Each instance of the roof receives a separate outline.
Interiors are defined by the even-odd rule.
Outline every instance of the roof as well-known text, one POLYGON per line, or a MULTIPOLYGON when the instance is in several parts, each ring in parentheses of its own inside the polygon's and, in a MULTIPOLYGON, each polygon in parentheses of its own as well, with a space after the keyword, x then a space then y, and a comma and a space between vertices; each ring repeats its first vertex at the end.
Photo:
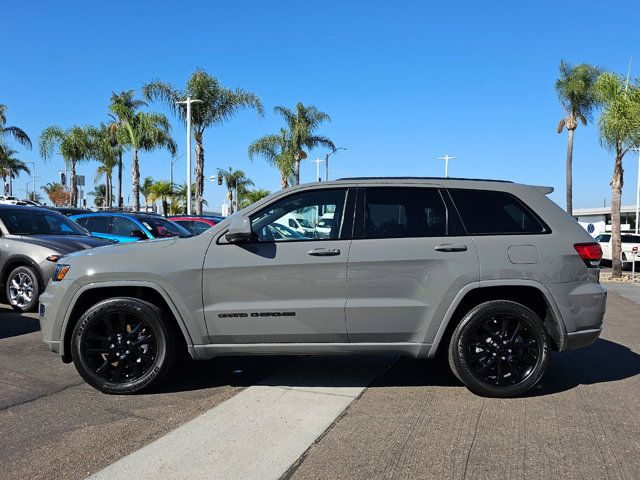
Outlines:
POLYGON ((441 181, 476 181, 487 182, 510 183, 514 183, 506 180, 488 179, 475 179, 469 178, 447 177, 429 177, 407 176, 389 176, 387 177, 346 177, 337 179, 336 181, 349 181, 372 180, 374 181, 379 180, 421 180, 434 181, 432 180, 441 181))

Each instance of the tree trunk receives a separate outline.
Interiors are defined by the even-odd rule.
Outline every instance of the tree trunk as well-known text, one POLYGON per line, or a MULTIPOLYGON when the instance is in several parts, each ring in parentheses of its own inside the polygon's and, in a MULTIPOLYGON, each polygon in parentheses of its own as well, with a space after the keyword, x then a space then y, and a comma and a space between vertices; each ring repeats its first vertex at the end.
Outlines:
MULTIPOLYGON (((202 143, 202 133, 196 132, 194 134, 194 138, 196 142, 195 151, 196 156, 195 173, 195 213, 198 215, 202 215, 202 210, 204 187, 204 149, 202 143)), ((191 199, 187 199, 188 203, 191 199)))
POLYGON ((288 188, 288 179, 287 175, 281 174, 281 189, 283 190, 287 188, 288 188))
POLYGON ((123 209, 122 184, 122 147, 119 147, 118 154, 118 197, 117 201, 118 209, 123 209))
POLYGON ((140 211, 139 186, 139 174, 138 155, 138 151, 135 147, 133 152, 132 169, 132 175, 133 197, 133 207, 134 211, 140 211))
POLYGON ((70 205, 77 208, 77 196, 76 171, 76 162, 72 160, 70 168, 70 205))
POLYGON ((228 192, 227 197, 230 203, 230 214, 233 214, 234 212, 233 194, 233 190, 232 189, 228 189, 228 192))
POLYGON ((163 198, 162 201, 163 211, 165 218, 168 216, 168 202, 166 198, 163 198))
POLYGON ((572 215, 572 164, 573 142, 574 135, 575 129, 568 129, 568 141, 567 145, 566 168, 566 210, 569 215, 572 215))
POLYGON ((622 274, 621 247, 620 218, 620 213, 621 195, 623 184, 622 151, 622 145, 618 142, 613 176, 611 184, 612 188, 611 214, 612 224, 612 278, 621 278, 622 274))
POLYGON ((299 185, 300 183, 300 163, 301 159, 299 153, 296 153, 294 159, 294 177, 295 185, 299 185))

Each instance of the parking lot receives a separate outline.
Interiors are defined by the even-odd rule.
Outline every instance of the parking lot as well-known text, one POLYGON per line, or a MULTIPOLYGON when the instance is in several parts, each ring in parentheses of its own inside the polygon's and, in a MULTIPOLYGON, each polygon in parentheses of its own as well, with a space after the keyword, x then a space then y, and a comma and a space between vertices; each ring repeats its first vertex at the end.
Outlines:
POLYGON ((42 344, 35 315, 16 315, 5 306, 0 307, 0 476, 5 479, 44 478, 80 479, 101 471, 103 478, 117 478, 143 460, 149 463, 130 479, 154 475, 153 457, 164 444, 175 453, 174 471, 164 471, 172 478, 242 478, 244 470, 234 470, 236 475, 222 475, 232 466, 214 462, 216 448, 230 462, 237 456, 247 471, 262 472, 264 478, 312 479, 333 478, 523 478, 640 479, 640 304, 640 286, 613 286, 610 293, 603 337, 589 348, 553 356, 550 368, 533 393, 523 398, 504 400, 477 397, 465 389, 441 362, 394 357, 341 357, 301 359, 287 357, 227 358, 180 364, 158 390, 138 396, 106 396, 85 385, 71 365, 65 365, 42 344), (257 387, 309 395, 309 402, 283 404, 277 413, 249 408, 233 410, 234 401, 256 399, 257 387), (177 466, 189 463, 189 455, 198 456, 198 450, 214 452, 197 460, 212 463, 204 470, 190 473, 177 466), (304 411, 329 405, 334 397, 347 407, 335 406, 335 420, 323 425, 324 411, 304 411), (208 429, 207 420, 212 431, 222 432, 205 441, 188 437, 208 429), (230 426, 220 427, 225 405, 235 417, 230 426), (247 427, 256 434, 251 442, 237 442, 247 427))

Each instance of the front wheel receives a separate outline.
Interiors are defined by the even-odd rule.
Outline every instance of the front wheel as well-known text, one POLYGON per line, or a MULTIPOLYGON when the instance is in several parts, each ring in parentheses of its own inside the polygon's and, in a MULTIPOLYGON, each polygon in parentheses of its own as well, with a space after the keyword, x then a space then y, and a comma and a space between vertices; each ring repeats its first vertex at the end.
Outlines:
POLYGON ((10 272, 6 282, 6 296, 11 307, 15 310, 21 312, 27 312, 36 311, 40 289, 37 272, 31 267, 25 266, 19 266, 10 272))
POLYGON ((127 394, 138 393, 149 388, 161 380, 171 366, 175 356, 176 340, 170 331, 160 309, 151 303, 130 297, 119 297, 104 300, 91 307, 80 319, 74 328, 71 345, 71 352, 75 367, 86 382, 102 392, 112 394, 127 394))
POLYGON ((550 354, 549 338, 539 317, 527 307, 512 301, 496 300, 480 304, 467 313, 453 333, 449 349, 449 363, 452 370, 461 381, 474 393, 490 397, 513 397, 523 394, 533 387, 542 377, 547 367, 550 354))

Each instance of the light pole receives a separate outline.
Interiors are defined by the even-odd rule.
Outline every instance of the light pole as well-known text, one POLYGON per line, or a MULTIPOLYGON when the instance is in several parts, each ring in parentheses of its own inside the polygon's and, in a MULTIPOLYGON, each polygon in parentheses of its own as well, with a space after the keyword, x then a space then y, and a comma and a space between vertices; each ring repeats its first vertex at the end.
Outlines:
MULTIPOLYGON (((36 162, 34 161, 25 161, 24 163, 28 164, 32 164, 33 166, 31 173, 33 182, 33 191, 35 195, 36 187, 36 162)), ((27 200, 28 198, 28 182, 27 184, 27 200)))
POLYGON ((315 181, 319 182, 321 181, 320 174, 320 163, 326 162, 326 160, 322 160, 318 158, 316 160, 312 160, 311 163, 315 163, 316 165, 316 179, 315 181))
POLYGON ((186 151, 185 153, 171 159, 170 160, 170 183, 173 184, 173 166, 178 160, 186 155, 186 151))
POLYGON ((200 103, 204 101, 197 99, 192 99, 190 96, 184 101, 177 101, 176 104, 186 104, 186 145, 187 167, 187 215, 191 215, 191 103, 200 103))
POLYGON ((436 158, 439 160, 444 160, 445 162, 445 178, 448 178, 448 164, 449 160, 455 159, 457 157, 449 156, 447 153, 445 156, 436 158))
MULTIPOLYGON (((336 148, 331 151, 331 152, 326 154, 325 159, 325 181, 328 181, 329 173, 329 157, 334 154, 339 150, 347 150, 347 148, 343 147, 336 147, 336 148)), ((319 174, 318 177, 319 179, 319 174)))

